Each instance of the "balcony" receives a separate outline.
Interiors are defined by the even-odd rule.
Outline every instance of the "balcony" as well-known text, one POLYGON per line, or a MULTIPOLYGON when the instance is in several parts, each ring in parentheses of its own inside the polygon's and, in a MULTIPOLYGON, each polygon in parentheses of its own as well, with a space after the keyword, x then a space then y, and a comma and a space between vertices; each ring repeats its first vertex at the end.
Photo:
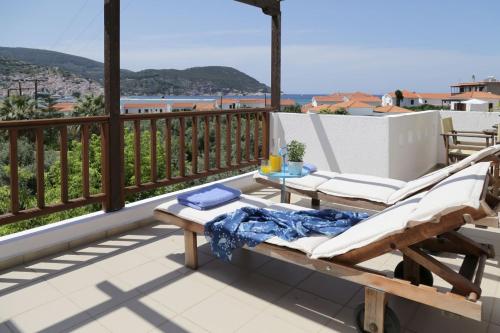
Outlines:
MULTIPOLYGON (((184 268, 184 243, 182 230, 153 221, 153 208, 178 194, 173 192, 125 204, 123 208, 114 212, 100 211, 17 233, 0 238, 0 259, 4 269, 0 275, 0 328, 7 332, 123 331, 204 332, 286 331, 295 332, 355 332, 354 307, 364 299, 361 286, 243 250, 239 251, 231 263, 224 263, 214 258, 203 237, 198 238, 201 266, 197 272, 184 268)), ((319 169, 368 174, 410 180, 443 163, 443 144, 439 135, 441 117, 451 115, 459 129, 485 129, 496 123, 499 114, 432 111, 385 117, 366 117, 273 113, 268 109, 210 113, 196 112, 156 115, 122 116, 123 134, 129 132, 134 158, 123 187, 127 197, 155 188, 256 166, 258 157, 278 140, 300 139, 308 144, 306 160, 317 162, 319 169), (150 142, 158 139, 165 150, 170 147, 159 132, 168 133, 170 124, 176 123, 169 137, 184 142, 185 149, 162 153, 161 158, 170 157, 171 173, 166 167, 159 172, 159 151, 137 152, 143 136, 150 142), (148 174, 144 177, 144 165, 149 165, 148 174)), ((427 332, 450 330, 461 332, 498 330, 500 321, 496 314, 500 298, 498 294, 499 266, 497 257, 487 261, 483 282, 483 322, 445 315, 435 309, 393 296, 389 302, 401 321, 403 332, 427 332)), ((75 205, 106 201, 108 190, 96 194, 87 190, 86 173, 83 168, 82 198, 63 200, 53 208, 47 205, 4 215, 5 221, 69 208, 75 205)), ((66 124, 41 124, 37 122, 2 124, 11 134, 34 131, 35 144, 40 138, 40 126, 58 128, 63 137, 68 126, 79 125, 82 155, 85 156, 87 133, 104 127, 78 119, 66 124)), ((256 185, 251 172, 217 180, 257 197, 278 201, 280 196, 275 190, 256 185)), ((391 253, 363 263, 364 267, 390 272, 401 259, 399 254, 391 253)), ((475 240, 500 245, 500 235, 497 230, 466 227, 463 232, 475 240)), ((294 194, 291 202, 306 207, 310 207, 310 200, 294 194)), ((440 261, 459 266, 459 257, 440 257, 440 261)), ((438 277, 434 286, 444 290, 450 286, 438 277)), ((34 144, 39 157, 40 145, 34 144)), ((97 122, 107 122, 106 116, 97 122)), ((149 147, 159 147, 153 142, 149 147)))

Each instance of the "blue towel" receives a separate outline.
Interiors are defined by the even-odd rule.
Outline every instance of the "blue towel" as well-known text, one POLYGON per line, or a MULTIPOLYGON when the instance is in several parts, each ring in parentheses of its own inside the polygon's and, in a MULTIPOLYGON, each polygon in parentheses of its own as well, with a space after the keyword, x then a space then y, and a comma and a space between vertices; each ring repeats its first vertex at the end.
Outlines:
POLYGON ((367 218, 369 214, 363 213, 337 210, 333 209, 297 211, 279 211, 249 207, 244 207, 233 212, 217 217, 205 225, 204 232, 210 243, 213 253, 219 258, 227 261, 231 260, 233 250, 246 246, 254 247, 272 237, 276 236, 287 241, 292 241, 302 237, 318 234, 333 236, 340 234, 359 222, 367 218))
POLYGON ((225 186, 221 184, 213 184, 199 189, 177 195, 177 199, 180 204, 188 206, 198 210, 209 210, 236 200, 240 197, 241 193, 239 190, 225 186))
POLYGON ((308 170, 311 173, 313 173, 317 171, 317 167, 313 164, 309 163, 304 163, 303 166, 303 168, 308 170))

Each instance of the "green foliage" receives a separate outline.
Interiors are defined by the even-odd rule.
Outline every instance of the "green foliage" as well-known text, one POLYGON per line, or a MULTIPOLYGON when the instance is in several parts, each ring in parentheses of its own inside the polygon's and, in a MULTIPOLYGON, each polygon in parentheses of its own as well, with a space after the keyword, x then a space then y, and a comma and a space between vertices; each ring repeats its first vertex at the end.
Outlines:
POLYGON ((302 162, 305 153, 306 145, 296 140, 292 140, 287 146, 288 160, 292 162, 302 162))
POLYGON ((398 90, 395 91, 396 101, 396 105, 399 107, 401 103, 401 102, 404 98, 402 91, 398 89, 398 90))
POLYGON ((325 107, 319 110, 319 114, 326 114, 343 115, 350 115, 346 108, 339 108, 335 110, 331 110, 329 107, 325 107))
POLYGON ((0 104, 0 121, 6 121, 23 120, 34 119, 57 118, 63 116, 53 108, 54 103, 52 99, 49 98, 45 99, 39 99, 37 109, 37 102, 32 98, 28 96, 20 96, 14 95, 3 100, 0 104))
POLYGON ((410 110, 417 111, 435 110, 439 110, 443 109, 444 110, 449 110, 450 108, 450 106, 449 105, 437 106, 426 104, 422 105, 416 106, 406 106, 405 108, 410 110))
POLYGON ((296 104, 293 106, 288 106, 284 108, 279 112, 290 113, 302 113, 301 106, 300 104, 296 104))
POLYGON ((105 110, 104 97, 103 95, 93 96, 95 95, 86 95, 86 96, 79 98, 74 108, 73 116, 85 116, 87 117, 92 116, 100 116, 105 114, 105 110))

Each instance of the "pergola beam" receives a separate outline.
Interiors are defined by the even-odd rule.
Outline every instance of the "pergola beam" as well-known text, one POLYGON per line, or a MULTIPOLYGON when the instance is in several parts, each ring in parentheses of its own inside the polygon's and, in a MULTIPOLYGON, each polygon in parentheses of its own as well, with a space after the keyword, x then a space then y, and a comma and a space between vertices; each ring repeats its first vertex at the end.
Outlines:
POLYGON ((280 1, 282 0, 234 0, 243 3, 260 8, 261 8, 265 15, 276 16, 280 14, 280 1))

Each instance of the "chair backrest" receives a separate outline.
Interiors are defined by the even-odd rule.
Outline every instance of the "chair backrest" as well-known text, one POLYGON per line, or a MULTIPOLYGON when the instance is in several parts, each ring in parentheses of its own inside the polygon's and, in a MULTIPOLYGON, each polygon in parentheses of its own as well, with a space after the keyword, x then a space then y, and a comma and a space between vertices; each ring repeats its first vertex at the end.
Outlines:
POLYGON ((452 133, 454 130, 453 125, 453 121, 452 117, 442 118, 442 132, 445 133, 452 133))
MULTIPOLYGON (((443 134, 448 133, 454 133, 453 121, 452 117, 442 118, 442 132, 443 134)), ((456 145, 458 142, 457 137, 452 137, 452 143, 456 145)))
POLYGON ((496 144, 499 144, 500 142, 500 124, 497 124, 497 131, 496 144))

